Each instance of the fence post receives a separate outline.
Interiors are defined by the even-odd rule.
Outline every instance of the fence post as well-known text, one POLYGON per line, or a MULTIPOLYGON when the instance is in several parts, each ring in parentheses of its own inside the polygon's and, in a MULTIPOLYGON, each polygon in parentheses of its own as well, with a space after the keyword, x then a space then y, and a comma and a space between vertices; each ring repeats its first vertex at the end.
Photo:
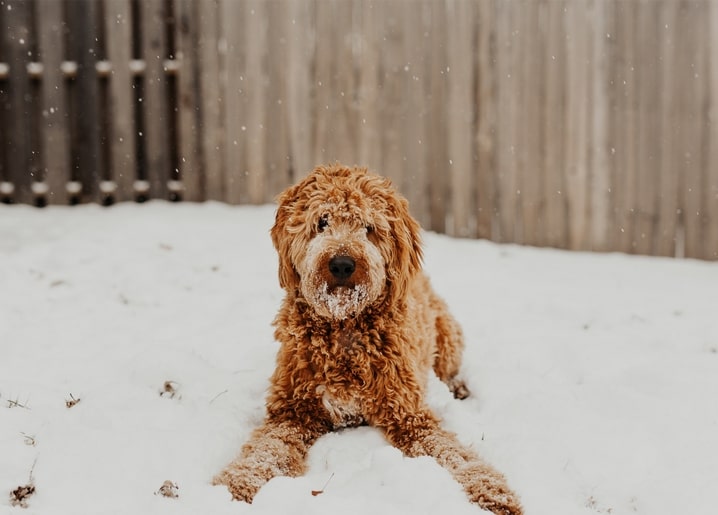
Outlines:
POLYGON ((44 181, 48 187, 47 201, 52 204, 67 204, 67 192, 66 187, 70 177, 69 137, 68 108, 66 101, 66 83, 61 70, 65 47, 64 22, 61 2, 54 0, 38 0, 36 13, 38 27, 40 60, 43 66, 42 82, 42 110, 40 120, 41 146, 41 155, 44 171, 44 181))
POLYGON ((23 0, 7 0, 4 14, 5 31, 5 53, 9 67, 9 72, 6 84, 8 101, 3 107, 5 125, 4 129, 6 157, 10 181, 14 186, 14 191, 11 197, 15 202, 33 204, 35 199, 32 192, 33 172, 30 168, 30 135, 33 112, 29 78, 26 70, 30 57, 31 42, 30 37, 32 33, 30 24, 31 4, 23 0))
POLYGON ((195 201, 204 200, 203 183, 203 171, 200 164, 199 145, 200 120, 199 105, 199 81, 200 67, 197 61, 198 19, 199 11, 215 8, 213 3, 199 5, 195 0, 175 0, 175 22, 176 58, 180 63, 177 79, 177 93, 178 157, 179 177, 183 186, 182 199, 195 201))
POLYGON ((134 31, 130 0, 105 0, 105 25, 107 54, 111 67, 111 73, 108 79, 109 96, 108 115, 108 134, 107 143, 110 147, 110 166, 112 178, 118 186, 113 198, 117 202, 135 200, 134 183, 137 177, 136 132, 135 107, 133 79, 130 69, 130 62, 132 58, 132 35, 134 31))
POLYGON ((167 57, 166 20, 165 4, 163 0, 143 0, 139 2, 141 19, 140 23, 142 56, 145 62, 145 69, 141 100, 143 119, 142 147, 144 151, 144 174, 150 185, 149 196, 155 199, 169 199, 168 184, 171 176, 169 152, 171 131, 168 104, 168 89, 164 63, 167 57))
POLYGON ((77 63, 77 72, 72 85, 71 113, 73 160, 72 180, 78 180, 82 185, 82 191, 79 195, 84 201, 101 202, 103 197, 98 185, 103 178, 102 146, 105 141, 101 141, 102 127, 100 112, 99 85, 96 67, 98 60, 100 30, 98 24, 99 19, 98 15, 99 3, 94 2, 68 2, 69 47, 71 59, 77 63))

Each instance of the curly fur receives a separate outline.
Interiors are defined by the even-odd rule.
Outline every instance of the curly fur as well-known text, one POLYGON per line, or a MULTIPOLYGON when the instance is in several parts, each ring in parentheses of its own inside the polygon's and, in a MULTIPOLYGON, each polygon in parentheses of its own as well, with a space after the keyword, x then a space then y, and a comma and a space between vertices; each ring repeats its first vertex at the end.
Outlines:
POLYGON ((267 401, 267 417, 242 448, 240 456, 215 477, 214 483, 227 485, 234 498, 250 502, 265 482, 278 475, 295 476, 304 473, 307 450, 320 435, 342 427, 369 424, 383 431, 388 441, 409 456, 431 456, 452 473, 474 503, 499 515, 521 515, 522 507, 502 475, 444 429, 423 400, 429 371, 433 369, 459 399, 470 394, 458 376, 464 339, 460 328, 421 270, 420 225, 410 216, 407 201, 392 188, 389 180, 359 168, 336 165, 317 168, 303 180, 281 194, 271 237, 279 256, 279 283, 287 293, 275 321, 275 338, 281 343, 267 401), (337 255, 351 260, 352 267, 343 272, 335 267, 337 255))

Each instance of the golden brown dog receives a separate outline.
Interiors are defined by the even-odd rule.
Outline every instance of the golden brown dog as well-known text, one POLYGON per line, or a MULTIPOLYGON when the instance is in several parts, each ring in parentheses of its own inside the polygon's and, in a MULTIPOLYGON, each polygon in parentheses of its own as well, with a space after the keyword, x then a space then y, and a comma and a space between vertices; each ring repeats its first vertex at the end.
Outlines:
POLYGON ((458 375, 463 345, 462 331, 443 302, 434 292, 421 268, 420 226, 409 214, 407 201, 394 190, 388 180, 359 168, 336 165, 318 168, 281 195, 271 236, 279 256, 279 281, 286 294, 275 322, 275 338, 281 343, 268 397, 266 419, 243 447, 240 455, 213 480, 228 487, 234 498, 251 502, 258 490, 275 475, 296 476, 304 473, 307 450, 318 437, 337 428, 366 424, 381 429, 390 442, 408 456, 432 456, 456 478, 473 502, 497 514, 520 515, 523 509, 502 475, 456 439, 456 435, 441 428, 437 418, 424 402, 424 393, 431 368, 459 399, 470 394, 458 375))

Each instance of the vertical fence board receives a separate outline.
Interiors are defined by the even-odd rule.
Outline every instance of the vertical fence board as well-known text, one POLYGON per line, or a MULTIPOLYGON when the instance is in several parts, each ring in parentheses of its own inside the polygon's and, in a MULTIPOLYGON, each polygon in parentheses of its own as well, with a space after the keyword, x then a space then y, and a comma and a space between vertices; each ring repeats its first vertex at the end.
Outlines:
POLYGON ((608 221, 611 210, 611 194, 610 167, 613 161, 609 161, 610 150, 608 145, 610 100, 609 90, 610 86, 609 69, 610 35, 613 28, 609 21, 613 6, 603 0, 595 0, 593 6, 593 21, 595 28, 592 47, 593 72, 592 89, 593 118, 591 126, 591 170, 590 174, 591 194, 590 202, 591 206, 590 218, 591 224, 590 238, 592 250, 603 251, 612 249, 608 241, 608 221))
POLYGON ((701 198, 703 157, 702 152, 704 125, 703 107, 705 103, 705 79, 708 72, 704 68, 706 14, 703 8, 706 2, 690 1, 681 4, 677 21, 678 38, 676 42, 679 55, 684 56, 673 63, 675 76, 682 94, 678 97, 677 126, 678 155, 680 159, 679 167, 681 179, 681 209, 685 231, 685 242, 684 251, 686 257, 700 257, 702 253, 701 212, 701 198))
POLYGON ((350 164, 356 162, 357 154, 354 142, 356 133, 356 112, 353 99, 355 87, 354 55, 352 49, 353 3, 348 0, 317 1, 316 29, 315 86, 316 135, 314 157, 317 162, 330 162, 339 161, 350 164))
MULTIPOLYGON (((175 57, 180 65, 178 72, 177 89, 178 157, 179 177, 183 186, 182 198, 191 201, 199 201, 205 198, 201 181, 199 139, 199 93, 198 74, 199 66, 197 49, 199 33, 198 9, 202 7, 193 0, 174 0, 176 53, 175 57)), ((208 4, 206 8, 213 8, 214 4, 208 4)))
POLYGON ((447 57, 446 40, 449 27, 447 26, 446 11, 441 2, 432 2, 430 11, 431 21, 431 27, 429 36, 431 43, 431 49, 428 75, 430 94, 428 99, 430 109, 428 115, 427 126, 432 129, 428 134, 428 166, 431 171, 429 186, 430 194, 429 206, 430 216, 429 229, 440 232, 446 232, 446 213, 449 205, 447 197, 446 167, 448 166, 447 133, 447 124, 445 114, 445 99, 447 92, 446 75, 447 57))
POLYGON ((107 53, 112 69, 109 79, 109 126, 108 143, 110 147, 110 167, 111 175, 117 186, 115 201, 128 201, 134 198, 133 184, 137 177, 136 136, 136 126, 133 89, 133 79, 130 72, 129 63, 132 56, 132 40, 133 26, 130 0, 105 0, 105 30, 107 42, 107 53))
POLYGON ((245 34, 243 42, 246 49, 246 66, 242 79, 244 86, 243 103, 244 113, 243 138, 246 138, 244 149, 245 153, 244 165, 240 179, 245 181, 246 201, 257 205, 264 201, 267 178, 266 150, 268 135, 266 124, 267 88, 269 87, 267 69, 268 53, 268 4, 262 0, 245 0, 245 16, 243 25, 245 34))
POLYGON ((379 124, 381 128, 380 143, 382 147, 382 159, 381 172, 390 178, 400 190, 403 183, 404 169, 404 151, 402 143, 403 127, 403 99, 404 93, 402 80, 405 73, 403 50, 405 35, 402 22, 403 16, 403 10, 399 2, 374 3, 374 9, 382 9, 384 21, 380 35, 383 49, 380 53, 380 103, 379 124))
POLYGON ((373 2, 360 2, 358 16, 361 30, 359 34, 359 66, 361 71, 359 75, 357 107, 359 143, 358 157, 359 163, 376 171, 381 171, 381 147, 379 143, 380 137, 379 131, 375 130, 378 125, 379 109, 378 105, 379 95, 379 57, 382 47, 380 37, 382 19, 373 2))
POLYGON ((472 3, 459 0, 448 0, 447 5, 448 47, 448 65, 447 74, 449 82, 447 113, 448 119, 448 140, 449 161, 447 168, 450 176, 452 224, 449 228, 449 234, 465 237, 475 236, 475 225, 473 217, 475 210, 473 199, 473 180, 475 173, 475 163, 473 159, 474 125, 473 82, 474 30, 475 14, 472 3))
POLYGON ((517 136, 520 126, 518 122, 518 100, 521 87, 518 62, 521 52, 517 22, 522 12, 517 2, 505 2, 497 0, 497 10, 498 90, 499 122, 497 126, 498 164, 497 168, 499 187, 499 242, 519 242, 521 238, 518 228, 520 213, 517 192, 519 188, 518 175, 517 147, 518 143, 517 136))
POLYGON ((477 76, 475 96, 474 100, 477 110, 476 147, 477 156, 476 199, 476 214, 477 220, 476 235, 480 238, 492 238, 495 233, 494 226, 498 208, 496 201, 495 182, 494 178, 497 171, 496 154, 497 95, 496 88, 496 61, 497 55, 495 41, 495 7, 493 1, 480 1, 477 5, 477 46, 476 53, 477 59, 475 63, 477 76))
POLYGON ((520 97, 516 99, 519 111, 517 127, 517 139, 514 147, 517 157, 517 199, 521 207, 521 241, 526 244, 537 245, 546 229, 545 224, 545 202, 543 196, 543 168, 546 149, 543 140, 545 133, 544 123, 546 119, 544 109, 547 100, 546 81, 549 74, 543 72, 548 64, 546 60, 547 12, 547 0, 524 2, 515 36, 520 42, 520 51, 517 55, 517 80, 520 93, 520 97))
POLYGON ((638 55, 635 45, 636 17, 636 3, 618 1, 615 5, 614 19, 615 29, 612 34, 613 62, 612 79, 615 97, 615 108, 612 113, 611 136, 610 143, 613 161, 611 187, 613 199, 613 214, 609 228, 609 236, 613 246, 623 249, 628 252, 633 252, 635 247, 634 226, 634 212, 633 205, 636 193, 633 178, 638 165, 636 158, 638 123, 637 110, 637 100, 640 86, 638 82, 640 78, 636 70, 638 55))
POLYGON ((659 48, 655 45, 661 35, 659 10, 648 8, 652 0, 643 0, 637 4, 637 29, 634 36, 640 57, 636 62, 636 73, 638 77, 640 92, 638 96, 638 139, 636 143, 637 161, 634 177, 636 195, 633 201, 635 252, 641 254, 651 254, 657 243, 657 214, 656 210, 658 206, 656 173, 659 169, 659 156, 661 127, 660 110, 660 98, 661 84, 659 48))
POLYGON ((287 34, 288 58, 288 79, 285 85, 285 93, 287 112, 287 123, 289 152, 291 160, 291 181, 297 181, 315 166, 311 151, 313 147, 311 126, 312 110, 311 98, 312 94, 312 82, 313 78, 310 72, 313 64, 315 28, 313 25, 314 21, 313 2, 289 2, 287 7, 289 19, 287 34))
POLYGON ((204 0, 198 11, 198 59, 200 64, 198 81, 199 93, 198 108, 200 112, 200 144, 201 165, 203 172, 205 199, 210 200, 225 200, 228 188, 226 175, 230 169, 226 160, 225 133, 222 112, 225 107, 224 81, 222 75, 222 58, 226 56, 226 40, 220 50, 221 26, 220 20, 222 13, 219 0, 204 0))
POLYGON ((42 90, 42 115, 40 124, 42 161, 44 170, 44 180, 48 188, 47 199, 50 204, 63 204, 67 202, 66 184, 69 180, 68 123, 68 114, 66 100, 65 82, 61 72, 61 66, 64 55, 64 34, 62 4, 54 0, 40 0, 36 3, 40 58, 43 65, 42 90))
POLYGON ((268 50, 269 48, 268 64, 267 116, 266 123, 267 143, 265 147, 266 155, 266 171, 267 179, 263 202, 271 202, 275 194, 285 188, 291 183, 288 133, 286 109, 284 105, 286 101, 286 89, 284 85, 287 79, 288 62, 289 52, 287 37, 290 20, 287 14, 289 6, 289 0, 269 2, 268 50))
POLYGON ((29 58, 31 27, 31 4, 22 0, 8 0, 4 11, 5 35, 5 53, 9 68, 9 76, 6 82, 6 90, 9 97, 4 109, 6 159, 9 173, 7 174, 14 186, 13 200, 22 203, 34 203, 34 198, 31 188, 33 180, 30 168, 30 123, 33 110, 30 92, 30 83, 26 69, 29 58))
POLYGON ((99 188, 99 183, 103 177, 102 149, 100 107, 100 92, 96 66, 99 56, 99 35, 100 31, 98 15, 99 4, 95 2, 68 2, 69 48, 70 56, 77 64, 77 73, 71 88, 73 106, 72 119, 74 126, 72 130, 73 172, 73 179, 81 183, 82 187, 81 197, 82 201, 101 202, 103 198, 99 188))
POLYGON ((579 2, 567 2, 564 24, 566 35, 566 135, 571 138, 563 147, 566 179, 566 218, 568 225, 568 247, 575 250, 586 250, 590 248, 589 232, 590 228, 588 195, 590 187, 589 179, 590 159, 589 147, 590 137, 591 103, 593 67, 590 57, 592 49, 593 27, 591 20, 590 0, 579 2))
POLYGON ((661 25, 660 52, 662 56, 661 79, 662 88, 661 103, 661 133, 659 185, 660 205, 657 232, 658 238, 657 255, 674 256, 678 253, 682 253, 682 247, 678 248, 677 236, 679 231, 678 220, 679 207, 678 202, 678 163, 675 157, 678 148, 675 138, 674 117, 676 100, 681 94, 675 72, 674 61, 678 57, 676 44, 679 36, 675 22, 678 16, 678 4, 674 2, 666 2, 661 9, 661 25))
POLYGON ((402 29, 405 35, 403 52, 405 64, 403 79, 403 86, 405 94, 403 121, 404 125, 402 146, 404 151, 404 182, 400 185, 410 202, 412 215, 424 226, 428 227, 430 220, 428 205, 428 171, 426 165, 426 145, 425 124, 428 109, 425 101, 427 93, 422 78, 428 70, 426 56, 429 50, 427 37, 429 28, 425 23, 427 10, 431 7, 424 1, 416 2, 415 8, 405 13, 402 29))
POLYGON ((718 260, 718 2, 710 2, 710 21, 708 46, 709 50, 708 54, 710 79, 710 107, 708 132, 709 138, 708 159, 706 167, 706 184, 703 210, 705 211, 708 221, 705 228, 705 245, 703 257, 709 259, 718 260))
POLYGON ((339 158, 334 147, 335 137, 335 132, 342 129, 341 120, 333 120, 330 114, 338 107, 335 102, 332 80, 333 70, 337 59, 335 50, 341 42, 337 41, 343 33, 334 22, 334 10, 338 8, 336 0, 323 1, 319 0, 316 4, 315 22, 316 26, 315 30, 316 36, 313 83, 314 93, 314 98, 312 118, 314 134, 313 161, 317 163, 331 162, 339 158))
POLYGON ((245 202, 244 182, 242 178, 245 171, 243 164, 245 133, 247 128, 243 110, 244 92, 245 49, 244 44, 245 35, 242 23, 245 16, 245 3, 232 0, 223 0, 221 19, 221 37, 226 43, 226 55, 224 63, 223 78, 225 95, 224 112, 225 143, 227 176, 225 197, 228 202, 235 204, 245 202))
POLYGON ((577 143, 573 135, 566 132, 565 127, 566 97, 568 92, 566 87, 567 71, 566 34, 563 23, 563 14, 569 3, 563 1, 553 0, 548 2, 546 12, 547 18, 546 76, 544 114, 545 118, 545 125, 542 131, 541 145, 544 150, 544 162, 542 167, 542 194, 544 205, 544 230, 540 243, 548 242, 551 247, 566 248, 568 244, 568 215, 565 177, 566 165, 564 158, 564 146, 568 144, 572 145, 577 143))
POLYGON ((143 0, 139 3, 141 15, 141 26, 142 54, 145 64, 141 103, 143 110, 144 124, 142 137, 144 141, 145 173, 150 185, 150 195, 154 198, 166 199, 169 197, 168 182, 171 176, 169 151, 170 141, 168 101, 167 97, 168 87, 164 66, 164 62, 168 55, 164 20, 166 15, 164 0, 143 0))

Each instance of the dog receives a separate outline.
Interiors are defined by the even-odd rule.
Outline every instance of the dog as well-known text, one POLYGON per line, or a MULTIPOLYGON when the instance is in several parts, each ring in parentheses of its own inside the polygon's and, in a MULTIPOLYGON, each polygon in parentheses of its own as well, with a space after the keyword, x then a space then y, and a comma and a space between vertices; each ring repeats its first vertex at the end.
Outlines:
POLYGON ((517 496, 509 488, 503 475, 458 441, 455 434, 441 428, 438 417, 427 407, 424 397, 431 368, 459 400, 470 395, 466 385, 458 376, 464 343, 461 328, 422 271, 422 253, 419 223, 409 214, 408 203, 392 186, 390 181, 363 168, 335 165, 317 167, 306 177, 280 195, 271 237, 279 257, 279 283, 286 293, 274 323, 276 340, 281 343, 266 405, 266 419, 243 446, 240 455, 215 477, 213 483, 226 485, 234 498, 251 503, 258 490, 274 476, 299 476, 305 471, 306 452, 317 438, 333 430, 366 424, 381 430, 389 442, 410 457, 431 456, 461 484, 472 502, 498 515, 520 515, 524 512, 517 496))

